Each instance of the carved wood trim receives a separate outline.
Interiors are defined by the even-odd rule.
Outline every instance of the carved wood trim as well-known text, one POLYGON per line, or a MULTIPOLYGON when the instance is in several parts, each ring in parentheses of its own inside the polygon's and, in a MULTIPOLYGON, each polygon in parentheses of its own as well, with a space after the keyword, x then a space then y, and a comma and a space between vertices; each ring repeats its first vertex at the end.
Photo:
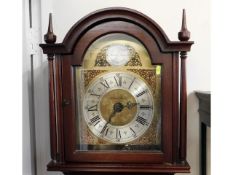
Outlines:
MULTIPOLYGON (((187 100, 186 73, 186 65, 187 51, 182 51, 180 52, 181 64, 181 71, 180 90, 180 153, 179 151, 180 157, 180 161, 184 163, 186 159, 187 141, 187 100)), ((178 37, 180 41, 188 41, 190 37, 190 33, 187 28, 186 21, 186 14, 185 9, 183 9, 182 22, 181 31, 178 33, 178 37)))
MULTIPOLYGON (((58 105, 60 101, 60 93, 59 95, 60 89, 59 82, 61 82, 59 79, 59 69, 57 59, 54 59, 54 55, 53 53, 49 53, 48 55, 47 53, 48 58, 49 70, 49 95, 50 115, 50 132, 51 152, 51 157, 53 161, 60 161, 61 157, 61 147, 60 149, 61 141, 60 143, 61 134, 59 130, 59 123, 60 125, 59 116, 60 112, 57 110, 61 109, 58 105)), ((50 12, 49 17, 49 21, 48 30, 46 34, 44 35, 44 39, 47 44, 54 45, 54 44, 56 40, 56 36, 53 32, 52 19, 52 15, 50 12)))
POLYGON ((76 44, 81 37, 85 33, 90 29, 97 25, 111 21, 123 21, 137 25, 150 34, 152 38, 156 41, 162 52, 185 51, 189 51, 193 42, 191 41, 170 41, 160 26, 155 22, 151 19, 145 15, 137 11, 131 9, 125 8, 107 8, 100 10, 96 11, 86 16, 76 23, 69 31, 65 37, 62 43, 54 44, 40 44, 45 54, 51 53, 62 54, 71 54, 76 44))
POLYGON ((55 100, 54 87, 55 89, 54 80, 54 60, 50 58, 53 58, 51 57, 50 57, 49 61, 48 65, 49 63, 49 103, 50 121, 50 133, 51 151, 51 158, 54 160, 56 160, 57 146, 57 133, 55 127, 56 129, 56 119, 55 104, 55 100))
POLYGON ((186 80, 186 62, 187 54, 186 52, 182 52, 180 53, 181 63, 181 73, 180 90, 180 159, 181 161, 185 161, 186 160, 186 156, 187 138, 187 97, 186 80))
POLYGON ((126 164, 128 163, 120 164, 114 164, 110 163, 108 164, 98 163, 100 164, 86 163, 81 164, 73 163, 66 163, 62 164, 51 162, 48 165, 48 170, 51 171, 60 171, 65 172, 80 173, 88 174, 91 172, 98 174, 99 173, 108 173, 106 174, 119 173, 117 174, 126 173, 128 174, 133 173, 140 173, 141 175, 146 174, 161 175, 165 175, 162 173, 172 173, 170 174, 179 173, 190 173, 190 167, 188 163, 186 162, 183 164, 131 164, 126 164))

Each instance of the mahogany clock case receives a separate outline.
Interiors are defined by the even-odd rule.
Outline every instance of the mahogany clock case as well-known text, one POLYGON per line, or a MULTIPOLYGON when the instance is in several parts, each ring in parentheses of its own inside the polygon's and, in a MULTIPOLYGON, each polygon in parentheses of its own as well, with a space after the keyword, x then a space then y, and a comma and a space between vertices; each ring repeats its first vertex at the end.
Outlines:
POLYGON ((158 24, 143 14, 131 9, 123 8, 109 8, 94 12, 83 18, 79 21, 69 30, 62 43, 55 43, 56 37, 53 33, 51 15, 48 32, 45 36, 46 44, 40 44, 43 50, 43 53, 48 55, 49 69, 50 116, 51 159, 53 160, 48 165, 48 171, 61 171, 67 174, 85 173, 94 174, 100 174, 135 173, 145 174, 150 173, 168 175, 180 172, 189 172, 190 168, 186 160, 186 88, 185 65, 185 60, 193 42, 189 41, 189 33, 186 28, 185 13, 183 13, 182 31, 178 34, 181 41, 170 41, 158 24), (83 66, 83 61, 85 53, 92 43, 103 36, 116 33, 125 34, 135 38, 143 44, 147 51, 151 59, 151 64, 155 66, 158 65, 162 67, 161 80, 161 151, 122 151, 81 151, 77 150, 76 139, 76 123, 77 109, 75 68, 83 66), (179 59, 181 59, 181 75, 179 78, 179 59), (181 102, 179 108, 179 97, 181 102), (181 78, 181 84, 178 83, 181 78), (181 90, 179 95, 179 86, 181 90))

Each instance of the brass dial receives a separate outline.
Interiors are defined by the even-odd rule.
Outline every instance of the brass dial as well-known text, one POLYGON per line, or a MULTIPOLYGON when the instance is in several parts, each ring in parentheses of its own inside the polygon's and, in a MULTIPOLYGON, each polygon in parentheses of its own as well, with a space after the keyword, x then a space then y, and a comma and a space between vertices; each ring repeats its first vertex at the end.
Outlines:
POLYGON ((134 74, 126 72, 112 72, 103 74, 90 83, 88 88, 84 97, 83 106, 83 111, 85 120, 89 128, 94 135, 107 141, 111 143, 125 143, 130 142, 142 136, 149 127, 152 121, 153 117, 153 113, 154 109, 152 93, 147 85, 143 80, 139 78, 134 74))

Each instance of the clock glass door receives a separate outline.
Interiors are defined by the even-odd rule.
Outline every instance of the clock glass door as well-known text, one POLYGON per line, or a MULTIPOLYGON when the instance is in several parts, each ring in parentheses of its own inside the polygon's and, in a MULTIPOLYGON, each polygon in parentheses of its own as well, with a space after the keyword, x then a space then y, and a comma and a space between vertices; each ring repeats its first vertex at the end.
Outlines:
POLYGON ((77 150, 82 151, 106 151, 110 150, 131 151, 161 151, 161 85, 162 65, 152 65, 150 57, 147 50, 141 42, 132 36, 120 33, 111 33, 103 36, 94 41, 87 50, 84 56, 82 67, 75 67, 76 95, 76 140, 77 150))

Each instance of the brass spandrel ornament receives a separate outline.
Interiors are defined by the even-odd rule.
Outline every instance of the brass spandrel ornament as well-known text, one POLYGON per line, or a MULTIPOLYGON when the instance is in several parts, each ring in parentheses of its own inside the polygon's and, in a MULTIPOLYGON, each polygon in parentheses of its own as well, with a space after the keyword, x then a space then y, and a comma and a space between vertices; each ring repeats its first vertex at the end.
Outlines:
POLYGON ((106 70, 84 70, 84 74, 83 72, 84 76, 84 80, 85 78, 84 84, 85 82, 85 86, 86 88, 89 84, 95 77, 104 72, 106 72, 106 70))

